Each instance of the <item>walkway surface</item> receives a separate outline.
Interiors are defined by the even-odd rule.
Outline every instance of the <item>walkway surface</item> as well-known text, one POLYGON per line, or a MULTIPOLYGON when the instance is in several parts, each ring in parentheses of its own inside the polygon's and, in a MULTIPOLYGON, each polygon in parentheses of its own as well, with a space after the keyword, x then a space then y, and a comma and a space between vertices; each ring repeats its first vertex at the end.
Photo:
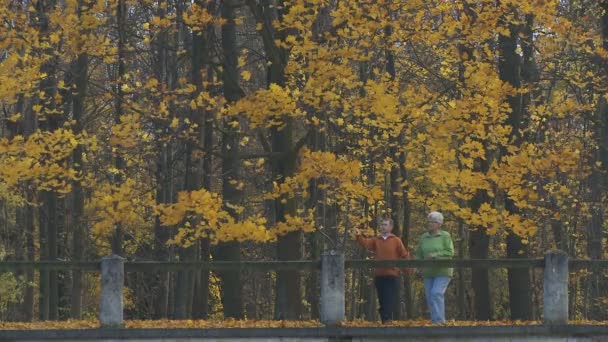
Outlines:
POLYGON ((510 342, 521 341, 540 341, 595 342, 608 341, 608 325, 563 325, 549 326, 537 325, 529 326, 423 327, 330 327, 308 328, 224 328, 202 329, 91 329, 69 330, 0 330, 0 341, 40 342, 45 341, 77 341, 110 342, 119 341, 142 342, 209 342, 213 341, 232 342, 246 342, 277 341, 288 342, 355 341, 359 342, 412 341, 471 341, 475 342, 490 341, 510 342))

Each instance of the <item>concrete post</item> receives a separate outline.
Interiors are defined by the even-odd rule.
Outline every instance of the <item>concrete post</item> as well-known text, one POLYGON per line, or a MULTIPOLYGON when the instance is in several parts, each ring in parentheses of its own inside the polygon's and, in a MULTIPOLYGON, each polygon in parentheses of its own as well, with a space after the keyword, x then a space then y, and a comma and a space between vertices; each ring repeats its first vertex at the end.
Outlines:
POLYGON ((545 256, 544 280, 543 293, 543 322, 548 325, 563 324, 567 324, 568 320, 568 278, 569 274, 568 265, 568 255, 562 251, 549 251, 545 256))
POLYGON ((320 301, 320 316, 321 322, 327 325, 335 325, 339 322, 345 320, 345 284, 344 261, 344 254, 334 251, 330 251, 322 254, 321 259, 321 277, 320 292, 321 296, 320 301))
POLYGON ((101 279, 100 322, 102 328, 119 328, 123 326, 123 296, 124 274, 124 258, 117 255, 107 256, 101 259, 101 279))

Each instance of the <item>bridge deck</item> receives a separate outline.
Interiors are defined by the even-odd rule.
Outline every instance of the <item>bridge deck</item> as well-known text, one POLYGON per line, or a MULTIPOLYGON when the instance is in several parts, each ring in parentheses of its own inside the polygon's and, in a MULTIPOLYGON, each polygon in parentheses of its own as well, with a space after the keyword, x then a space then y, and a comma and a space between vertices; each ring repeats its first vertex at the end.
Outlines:
POLYGON ((454 326, 420 327, 330 327, 308 328, 231 328, 191 329, 86 329, 64 330, 0 330, 0 341, 14 341, 31 342, 60 340, 65 341, 160 341, 164 342, 215 341, 359 341, 450 341, 454 340, 481 341, 608 341, 608 325, 558 325, 554 326, 533 325, 529 326, 478 326, 458 327, 454 326))

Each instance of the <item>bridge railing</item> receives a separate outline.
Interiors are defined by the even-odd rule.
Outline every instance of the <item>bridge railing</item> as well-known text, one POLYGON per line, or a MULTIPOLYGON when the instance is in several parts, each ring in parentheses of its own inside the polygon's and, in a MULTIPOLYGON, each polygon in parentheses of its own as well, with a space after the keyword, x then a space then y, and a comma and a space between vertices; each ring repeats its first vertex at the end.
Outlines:
POLYGON ((119 327, 123 325, 123 289, 125 272, 183 271, 188 270, 255 270, 259 271, 298 270, 316 270, 321 272, 320 281, 320 317, 322 322, 328 325, 333 325, 345 319, 345 268, 371 268, 388 267, 411 268, 438 267, 471 268, 544 268, 543 289, 543 323, 547 325, 567 324, 568 316, 568 277, 570 269, 608 269, 608 260, 593 260, 569 259, 567 253, 560 251, 549 251, 543 259, 461 259, 439 260, 345 260, 343 254, 331 251, 322 255, 320 261, 308 260, 286 261, 223 261, 171 262, 149 261, 128 261, 118 256, 105 257, 100 261, 82 261, 78 262, 60 261, 8 261, 0 262, 0 272, 23 270, 78 270, 96 272, 101 272, 101 296, 99 317, 102 327, 119 327))

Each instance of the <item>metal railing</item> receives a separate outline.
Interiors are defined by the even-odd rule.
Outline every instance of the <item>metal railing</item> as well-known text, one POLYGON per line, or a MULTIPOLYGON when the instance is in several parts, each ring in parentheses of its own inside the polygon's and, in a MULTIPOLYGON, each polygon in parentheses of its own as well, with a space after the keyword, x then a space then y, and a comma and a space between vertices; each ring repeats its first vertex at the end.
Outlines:
MULTIPOLYGON (((181 271, 190 270, 256 270, 263 271, 286 270, 320 270, 322 261, 308 260, 295 260, 291 261, 192 261, 176 262, 154 261, 124 261, 125 272, 181 271)), ((345 260, 345 268, 350 269, 388 267, 411 268, 430 267, 477 268, 544 268, 545 259, 461 259, 439 260, 383 260, 359 259, 345 260)), ((0 261, 0 272, 35 270, 45 270, 64 271, 79 270, 91 272, 100 272, 100 261, 0 261)), ((608 269, 608 260, 574 259, 568 259, 569 270, 586 269, 608 269)))
POLYGON ((344 319, 344 304, 345 290, 344 285, 345 269, 390 267, 409 268, 440 267, 467 268, 545 268, 543 290, 543 319, 546 324, 566 324, 568 316, 568 274, 570 269, 608 269, 608 260, 569 259, 565 253, 560 251, 551 251, 542 259, 466 259, 432 260, 345 260, 342 254, 335 252, 325 253, 320 260, 272 261, 196 261, 174 262, 150 261, 129 261, 117 256, 106 257, 99 261, 0 261, 0 272, 32 270, 49 271, 64 271, 77 270, 102 273, 102 293, 100 307, 100 319, 102 326, 122 326, 122 292, 125 272, 186 271, 205 270, 218 271, 222 270, 241 271, 245 270, 268 271, 293 270, 321 270, 321 321, 330 325, 344 319))

